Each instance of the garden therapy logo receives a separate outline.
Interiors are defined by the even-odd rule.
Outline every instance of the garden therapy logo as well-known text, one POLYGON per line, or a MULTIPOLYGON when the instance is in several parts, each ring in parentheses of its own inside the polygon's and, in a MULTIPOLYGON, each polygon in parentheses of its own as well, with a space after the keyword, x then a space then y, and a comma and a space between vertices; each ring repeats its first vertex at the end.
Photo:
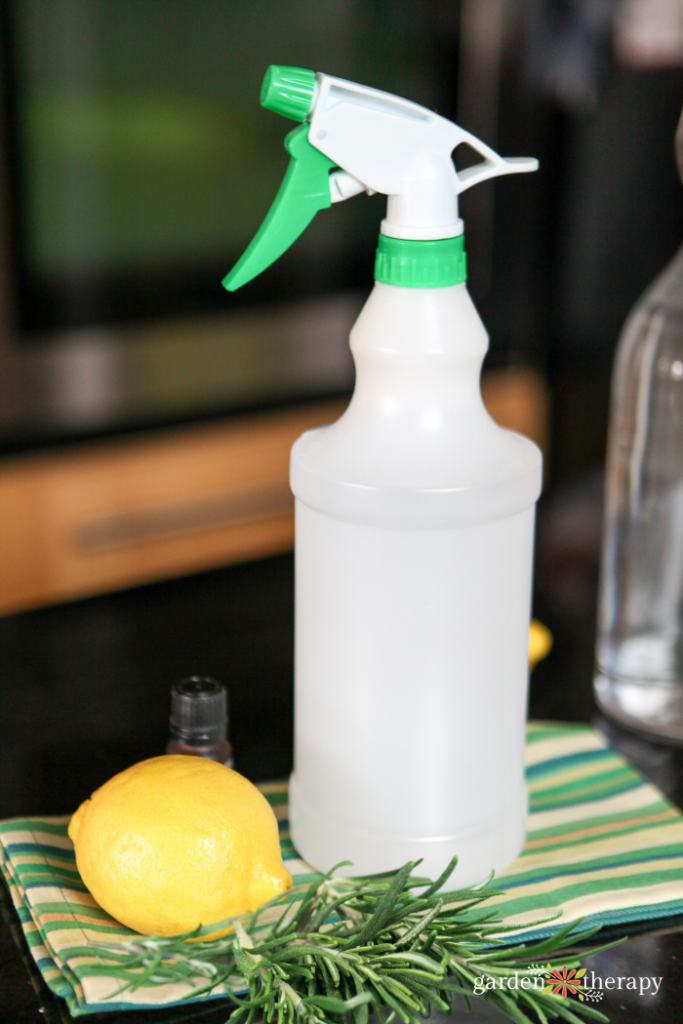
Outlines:
POLYGON ((586 969, 572 969, 565 965, 556 968, 549 963, 544 966, 540 965, 530 965, 525 972, 516 971, 506 976, 485 975, 475 979, 473 990, 474 995, 483 995, 486 991, 495 989, 528 990, 536 990, 545 995, 554 995, 564 999, 575 998, 582 1002, 598 1002, 602 1000, 605 992, 616 991, 631 991, 642 997, 646 995, 657 996, 664 978, 650 977, 601 976, 586 969))

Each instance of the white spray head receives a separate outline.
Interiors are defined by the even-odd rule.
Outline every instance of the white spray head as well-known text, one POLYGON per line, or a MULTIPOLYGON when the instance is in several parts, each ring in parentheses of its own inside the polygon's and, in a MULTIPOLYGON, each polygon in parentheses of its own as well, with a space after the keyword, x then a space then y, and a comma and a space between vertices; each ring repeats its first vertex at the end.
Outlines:
POLYGON ((233 291, 263 271, 295 241, 319 210, 364 191, 388 195, 387 214, 381 225, 382 235, 397 239, 430 241, 453 238, 463 234, 463 223, 458 214, 458 195, 473 185, 496 176, 537 170, 538 162, 535 158, 502 158, 481 141, 457 125, 422 106, 383 91, 303 69, 271 65, 264 80, 261 98, 263 106, 303 123, 286 137, 285 146, 292 158, 278 195, 253 241, 222 283, 233 291), (452 159, 453 151, 464 142, 481 155, 483 161, 458 173, 452 159))
POLYGON ((504 174, 534 171, 539 167, 535 158, 503 158, 470 133, 428 109, 412 102, 372 88, 318 73, 307 141, 343 169, 330 175, 333 202, 364 190, 386 194, 388 198, 387 216, 380 227, 383 234, 404 239, 441 239, 463 234, 463 224, 458 215, 458 195, 479 182, 504 174), (456 171, 452 158, 453 151, 464 142, 483 157, 483 162, 460 172, 456 171), (335 188, 336 177, 341 177, 340 188, 335 188), (355 178, 355 187, 348 179, 355 178))

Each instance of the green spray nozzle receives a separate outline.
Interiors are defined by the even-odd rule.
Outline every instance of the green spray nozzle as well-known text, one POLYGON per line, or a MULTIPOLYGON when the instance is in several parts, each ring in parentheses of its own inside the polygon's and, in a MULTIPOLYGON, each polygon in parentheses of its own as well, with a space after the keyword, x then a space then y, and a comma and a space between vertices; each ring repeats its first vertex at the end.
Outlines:
POLYGON ((316 77, 313 71, 297 67, 270 65, 263 80, 260 100, 262 106, 274 112, 298 121, 304 121, 313 107, 316 88, 316 77))
MULTIPOLYGON (((279 258, 293 243, 305 229, 318 211, 331 205, 329 181, 329 170, 336 165, 309 143, 307 138, 308 124, 303 124, 288 134, 284 144, 291 158, 285 177, 275 199, 258 232, 240 259, 223 281, 224 288, 233 291, 246 284, 279 258)), ((314 101, 316 86, 315 72, 305 69, 285 66, 271 65, 265 74, 261 94, 261 104, 268 109, 295 120, 303 121, 309 113, 314 101)))

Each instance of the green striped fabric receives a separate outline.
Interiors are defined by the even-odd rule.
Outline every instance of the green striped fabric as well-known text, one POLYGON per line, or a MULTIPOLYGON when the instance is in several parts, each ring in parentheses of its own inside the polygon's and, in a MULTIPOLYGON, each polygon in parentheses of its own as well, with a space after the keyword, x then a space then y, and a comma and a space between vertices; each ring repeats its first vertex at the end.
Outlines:
MULTIPOLYGON (((526 844, 519 858, 495 880, 507 893, 492 900, 505 922, 527 926, 513 941, 543 937, 564 924, 583 918, 585 924, 632 925, 635 931, 659 923, 668 916, 683 914, 683 815, 588 726, 530 723, 527 730, 526 767, 530 799, 526 844), (561 923, 531 924, 562 910, 561 923)), ((16 819, 0 823, 1 866, 32 954, 50 990, 66 999, 72 1014, 176 1004, 193 989, 186 983, 144 988, 117 997, 118 982, 99 973, 96 958, 82 954, 89 940, 118 942, 134 934, 108 916, 94 901, 80 879, 67 831, 68 817, 16 819)), ((283 856, 296 884, 316 877, 310 866, 300 859, 290 840, 287 819, 287 783, 274 783, 261 786, 279 821, 283 856)))

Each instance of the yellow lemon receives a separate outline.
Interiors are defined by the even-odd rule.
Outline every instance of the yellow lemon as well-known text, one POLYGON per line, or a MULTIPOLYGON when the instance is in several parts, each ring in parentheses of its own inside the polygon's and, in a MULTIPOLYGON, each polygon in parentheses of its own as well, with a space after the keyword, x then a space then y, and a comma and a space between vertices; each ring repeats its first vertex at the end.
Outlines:
MULTIPOLYGON (((67 829, 75 847, 77 867, 86 886, 100 905, 118 921, 143 934, 175 935, 251 912, 292 885, 292 879, 281 860, 276 818, 264 796, 244 777, 218 763, 194 756, 167 755, 140 762, 109 780, 78 808, 67 829)), ((228 927, 207 937, 214 938, 227 933, 228 927)))
POLYGON ((532 670, 538 662, 546 657, 549 653, 553 644, 552 634, 544 625, 534 618, 531 622, 529 634, 529 649, 528 653, 530 669, 532 670))

